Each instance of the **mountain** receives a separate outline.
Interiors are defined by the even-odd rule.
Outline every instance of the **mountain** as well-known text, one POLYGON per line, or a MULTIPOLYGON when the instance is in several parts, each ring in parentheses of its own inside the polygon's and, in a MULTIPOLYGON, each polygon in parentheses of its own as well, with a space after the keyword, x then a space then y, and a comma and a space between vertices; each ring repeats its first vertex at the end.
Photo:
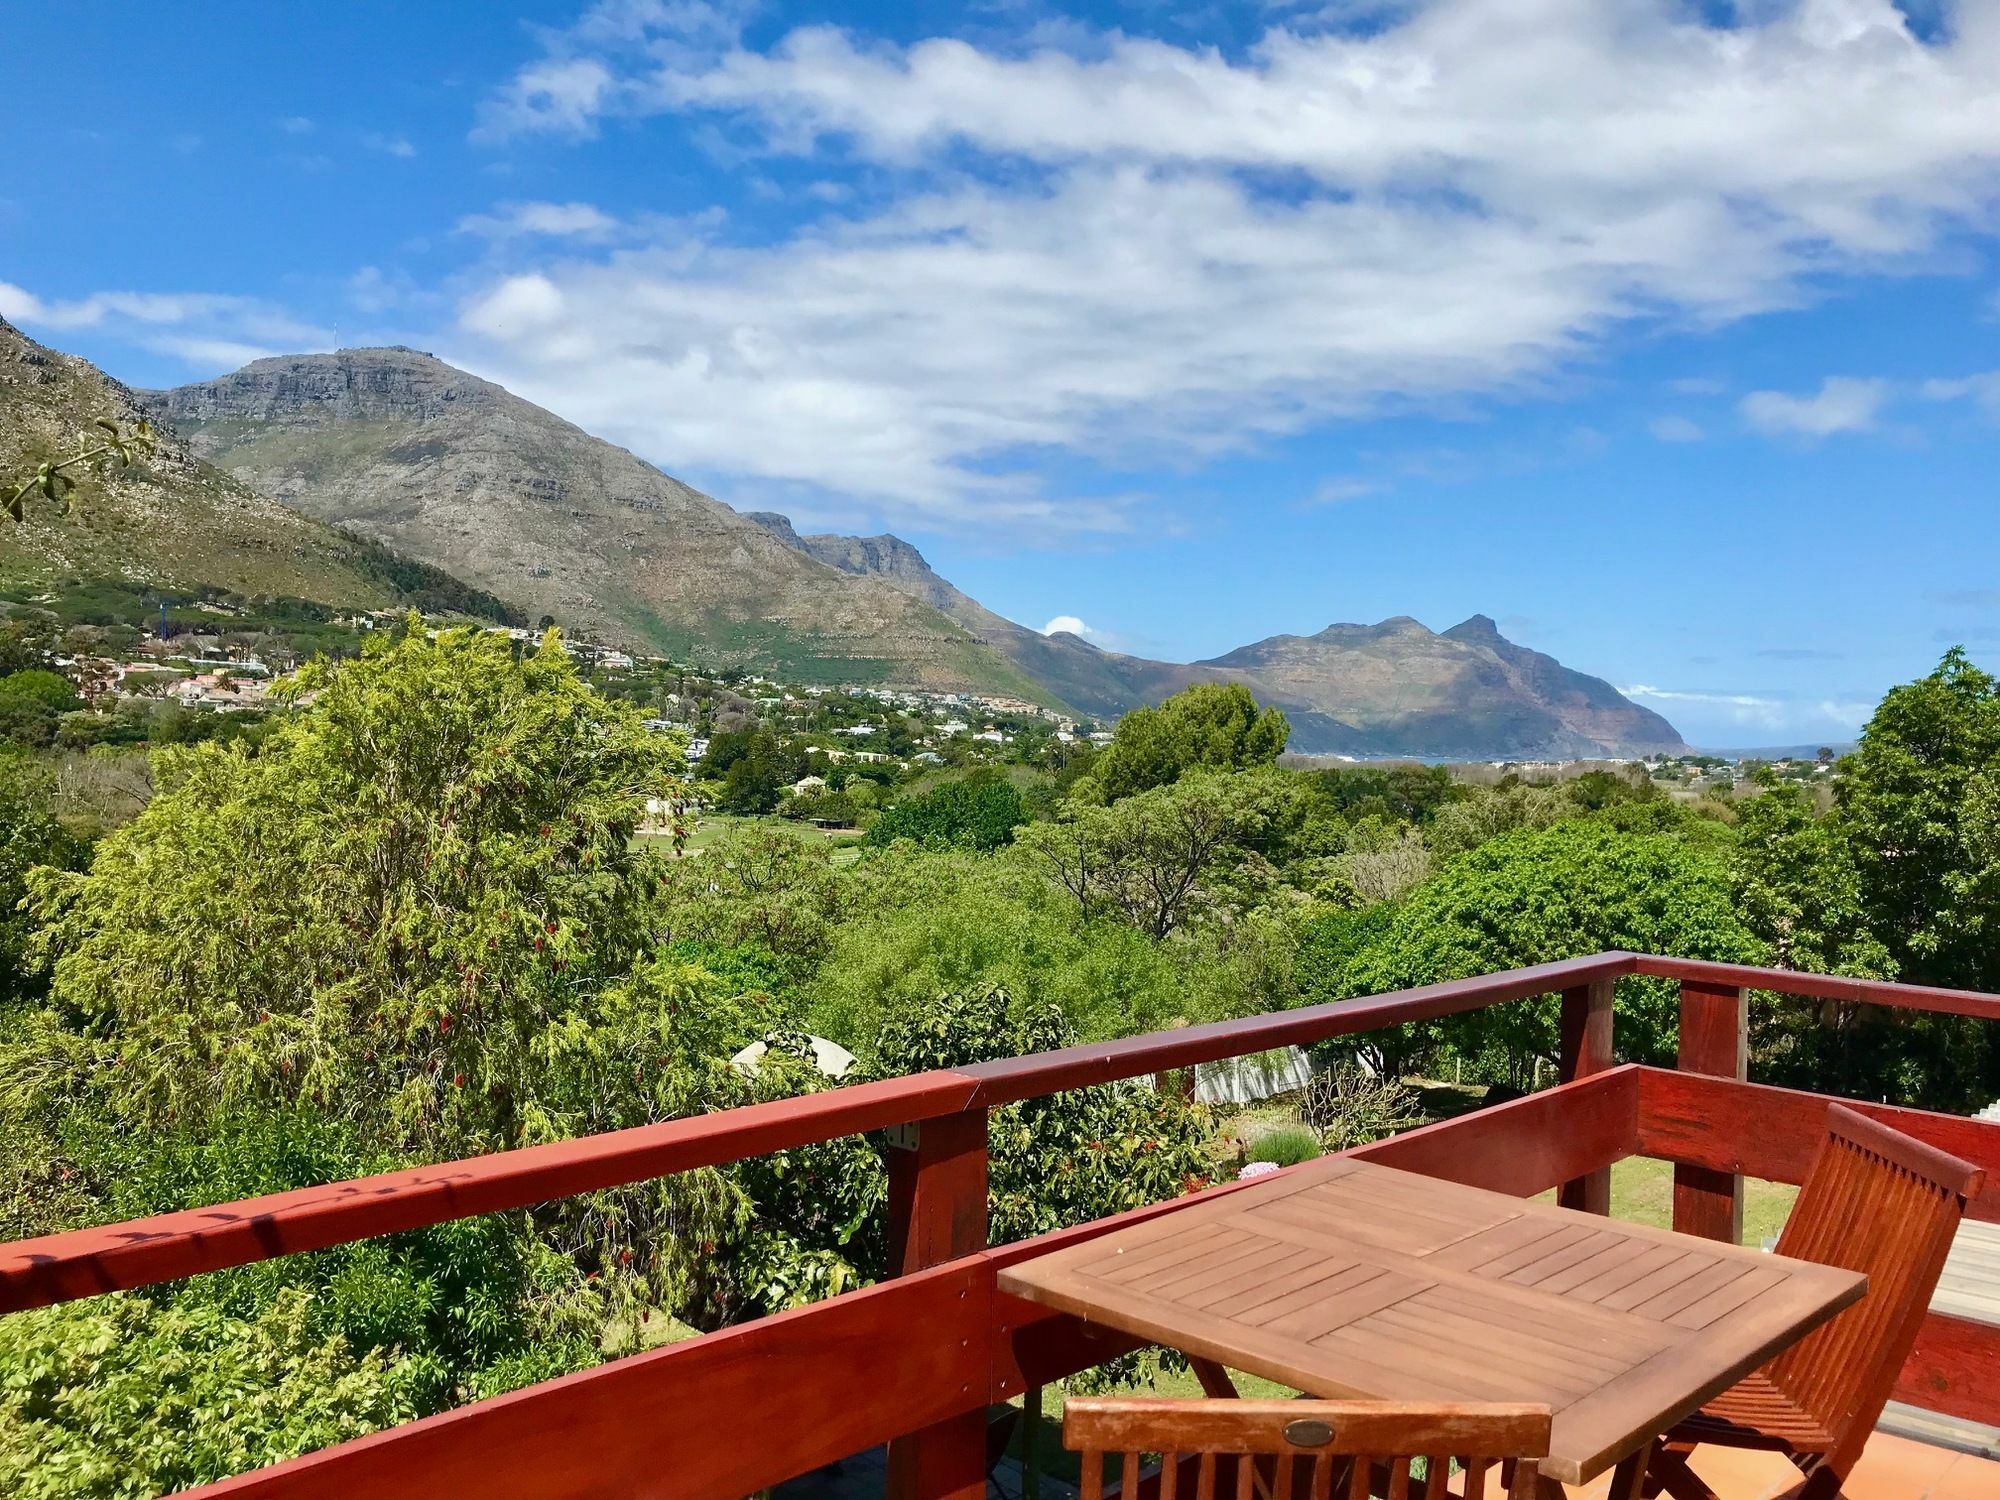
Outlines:
POLYGON ((1405 616, 1369 625, 1336 624, 1313 636, 1277 635, 1211 660, 1182 665, 1106 652, 1072 634, 1043 635, 996 615, 939 576, 912 545, 894 536, 799 535, 786 517, 761 511, 751 517, 793 547, 847 573, 877 577, 939 609, 1079 710, 1109 718, 1200 681, 1240 681, 1263 701, 1284 707, 1293 725, 1291 749, 1305 753, 1450 759, 1619 757, 1687 749, 1666 719, 1625 699, 1611 685, 1505 639, 1490 618, 1479 614, 1440 634, 1405 616))
POLYGON ((185 436, 194 449, 244 483, 319 519, 352 528, 514 600, 535 617, 546 613, 604 638, 717 665, 769 670, 797 680, 885 682, 942 689, 985 689, 1046 701, 1049 693, 939 610, 881 578, 828 567, 736 511, 506 390, 416 350, 388 348, 263 359, 218 379, 147 395, 148 407, 185 436))
POLYGON ((768 511, 747 514, 789 545, 834 568, 854 576, 877 578, 940 611, 1066 704, 1087 715, 1111 719, 1140 704, 1158 701, 1197 681, 1226 680, 1226 673, 1106 652, 1075 635, 1063 632, 1045 635, 996 614, 937 574, 914 546, 891 534, 872 537, 797 533, 788 518, 768 511))
POLYGON ((193 450, 257 492, 376 539, 516 602, 607 638, 717 665, 764 669, 784 677, 1007 693, 1107 719, 1201 681, 1241 682, 1292 718, 1293 748, 1304 752, 1442 758, 1621 756, 1685 748, 1671 726, 1603 683, 1508 641, 1481 615, 1438 635, 1409 618, 1272 637, 1211 660, 1182 665, 1105 651, 1073 634, 1043 635, 994 613, 938 575, 915 548, 895 536, 800 535, 783 515, 739 512, 497 386, 414 350, 391 348, 262 359, 226 377, 141 397, 193 450))
POLYGON ((1203 663, 1263 684, 1274 702, 1305 706, 1322 720, 1311 734, 1331 753, 1411 755, 1430 759, 1576 758, 1686 752, 1680 736, 1664 718, 1623 698, 1611 685, 1505 639, 1489 617, 1478 614, 1440 634, 1407 617, 1395 617, 1373 625, 1335 624, 1313 636, 1276 635, 1203 663))
MULTIPOLYGON (((297 599, 346 608, 387 608, 409 601, 501 619, 504 606, 435 570, 413 564, 375 543, 341 533, 268 498, 207 463, 172 430, 161 430, 154 455, 121 472, 94 479, 81 469, 70 515, 40 496, 29 496, 20 525, 0 514, 0 585, 11 594, 108 582, 145 589, 220 590, 248 597, 297 599)), ((145 414, 139 396, 82 359, 49 350, 0 319, 0 478, 10 483, 44 461, 66 458, 94 444, 96 419, 109 419, 128 429, 145 414)))

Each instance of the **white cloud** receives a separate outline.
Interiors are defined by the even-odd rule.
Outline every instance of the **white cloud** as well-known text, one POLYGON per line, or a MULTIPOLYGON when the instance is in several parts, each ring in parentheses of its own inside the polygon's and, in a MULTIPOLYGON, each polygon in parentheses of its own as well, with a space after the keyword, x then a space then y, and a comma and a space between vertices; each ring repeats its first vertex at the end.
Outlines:
POLYGON ((1662 442, 1675 443, 1692 443, 1701 441, 1705 435, 1703 429, 1691 419, 1677 414, 1667 414, 1654 419, 1649 425, 1649 430, 1653 437, 1662 442))
POLYGON ((361 144, 368 149, 402 159, 413 158, 417 153, 413 144, 403 136, 370 132, 362 134, 361 144))
MULTIPOLYGON (((1068 28, 1038 50, 937 39, 902 48, 824 27, 798 28, 763 51, 742 46, 729 8, 625 0, 597 7, 487 102, 481 132, 587 134, 606 116, 674 112, 726 128, 733 147, 893 168, 866 215, 842 205, 761 246, 680 225, 593 255, 544 254, 531 268, 561 312, 526 323, 496 315, 492 303, 521 295, 499 271, 465 300, 466 355, 491 374, 661 462, 756 482, 801 483, 936 520, 979 511, 1075 525, 1116 522, 1119 505, 1079 506, 1047 493, 1036 455, 1188 461, 1337 419, 1491 393, 1533 394, 1631 320, 1712 324, 1808 298, 1827 271, 1895 273, 1922 266, 1951 231, 1990 227, 2000 179, 2000 7, 1964 6, 1948 36, 1915 36, 1890 0, 1772 0, 1715 26, 1679 0, 1434 0, 1387 8, 1359 30, 1275 28, 1241 54, 1068 28)), ((1833 387, 1834 399, 1763 394, 1751 408, 1790 430, 1850 430, 1857 392, 1833 387)))
POLYGON ((1331 477, 1320 482, 1307 502, 1308 507, 1319 507, 1339 504, 1381 493, 1382 486, 1378 482, 1351 477, 1331 477))
POLYGON ((1865 721, 1875 706, 1871 702, 1824 699, 1807 702, 1776 694, 1723 691, 1665 689, 1643 683, 1619 688, 1624 695, 1637 700, 1707 711, 1705 716, 1723 724, 1769 732, 1807 734, 1833 730, 1854 731, 1865 721))
POLYGON ((1776 391, 1756 391, 1744 396, 1739 408, 1750 428, 1766 434, 1817 438, 1872 429, 1892 390, 1886 380, 1828 376, 1815 394, 1797 395, 1776 391))
POLYGON ((1992 371, 1960 378, 1928 380, 1921 385, 1920 393, 1925 399, 1940 402, 1963 400, 1971 400, 1995 415, 2000 417, 2000 371, 1992 371))
POLYGON ((495 239, 509 239, 524 236, 570 237, 596 239, 607 237, 618 229, 618 221, 593 205, 582 202, 508 202, 497 205, 492 213, 462 217, 456 226, 459 232, 495 239))
POLYGON ((1049 620, 1041 629, 1041 634, 1048 635, 1067 633, 1086 638, 1091 632, 1089 626, 1076 615, 1059 615, 1049 620))
POLYGON ((171 294, 107 291, 68 301, 47 301, 15 285, 0 282, 0 316, 36 329, 60 333, 82 330, 103 331, 198 366, 226 369, 269 354, 331 347, 333 334, 258 299, 210 293, 171 294))
POLYGON ((312 119, 302 116, 291 116, 277 120, 277 128, 284 133, 292 135, 302 135, 312 133, 317 127, 312 119))
POLYGON ((548 59, 520 71, 505 89, 484 105, 475 139, 497 140, 521 133, 547 131, 576 135, 588 134, 613 91, 613 74, 603 62, 590 58, 548 59))

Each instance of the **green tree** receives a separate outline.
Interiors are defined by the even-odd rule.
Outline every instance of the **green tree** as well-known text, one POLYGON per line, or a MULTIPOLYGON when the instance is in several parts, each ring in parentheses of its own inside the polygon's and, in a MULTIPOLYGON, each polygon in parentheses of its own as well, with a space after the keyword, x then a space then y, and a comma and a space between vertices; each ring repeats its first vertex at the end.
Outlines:
POLYGON ((139 1295, 117 1294, 0 1317, 0 1489, 17 1500, 79 1500, 160 1494, 222 1479, 365 1434, 414 1416, 390 1360, 381 1353, 357 1354, 342 1338, 324 1336, 307 1293, 291 1288, 254 1318, 237 1317, 210 1303, 159 1305, 139 1295))
POLYGON ((74 711, 82 706, 74 685, 63 674, 43 668, 32 667, 0 677, 0 698, 38 702, 57 714, 74 711))
POLYGON ((657 917, 669 942, 707 944, 721 949, 753 943, 776 957, 794 979, 804 978, 825 956, 847 909, 847 888, 824 842, 804 840, 780 827, 754 823, 732 827, 699 853, 674 862, 661 876, 657 917))
POLYGON ((1248 689, 1240 684, 1203 683, 1187 688, 1155 707, 1142 707, 1125 716, 1115 729, 1113 742, 1092 763, 1091 776, 1108 802, 1174 781, 1190 769, 1239 770, 1274 763, 1289 738, 1289 721, 1276 708, 1260 709, 1248 689))
POLYGON ((210 744, 161 754, 161 792, 135 820, 100 844, 88 873, 31 876, 60 1017, 76 1021, 116 1105, 134 1119, 202 1120, 244 1101, 307 1105, 382 1133, 378 1139, 428 1152, 514 1146, 608 1123, 601 1086, 562 1099, 552 1092, 590 1020, 633 1016, 635 987, 663 1005, 699 986, 697 975, 633 963, 648 944, 652 856, 631 849, 646 797, 667 790, 672 745, 644 730, 636 711, 593 694, 554 635, 518 661, 503 636, 459 629, 427 637, 416 618, 398 640, 374 639, 355 663, 308 668, 292 686, 311 703, 277 723, 256 752, 210 744))
POLYGON ((1856 752, 1840 765, 1835 802, 1859 873, 1861 894, 1874 932, 1905 981, 2000 991, 2000 841, 1995 836, 1995 809, 2000 807, 2000 685, 1955 647, 1929 676, 1890 690, 1866 725, 1856 752))
MULTIPOLYGON (((1127 1082, 1070 1091, 1000 1107, 992 1112, 990 1127, 990 1240, 1010 1242, 1159 1201, 1204 1184, 1210 1164, 1204 1148, 1213 1128, 1205 1108, 1141 1084, 1127 1082)), ((874 1050, 885 1075, 953 1067, 1072 1045, 1079 1039, 1060 1014, 1049 1007, 1020 1008, 1005 990, 996 987, 961 995, 945 995, 886 1024, 874 1050)))
POLYGON ((990 771, 980 771, 960 781, 947 783, 920 795, 899 801, 885 809, 869 832, 867 843, 882 846, 904 837, 926 846, 962 846, 985 850, 997 849, 1013 840, 1015 829, 1028 820, 1020 792, 1004 777, 990 771))
POLYGON ((1206 1016, 1207 995, 1185 982, 1173 955, 1119 920, 1085 920, 1067 895, 1012 854, 995 857, 959 848, 923 851, 906 843, 870 853, 850 875, 850 912, 831 934, 825 957, 807 986, 806 1017, 812 1029, 864 1054, 891 1018, 927 1009, 938 994, 1005 988, 1025 1007, 1056 1009, 1080 1035, 1095 1040, 1206 1016))
POLYGON ((1275 874, 1255 851, 1271 825, 1276 784, 1258 776, 1201 774, 1137 791, 1107 806, 1066 802, 1053 821, 1031 825, 1017 839, 1029 859, 1071 896, 1086 919, 1111 916, 1158 940, 1177 930, 1233 889, 1275 874))
MULTIPOLYGON (((1691 819, 1672 831, 1625 831, 1604 817, 1592 817, 1499 836, 1448 865, 1401 904, 1385 931, 1347 961, 1344 974, 1316 986, 1359 996, 1619 948, 1742 963, 1760 961, 1766 952, 1744 925, 1734 900, 1727 844, 1691 819)), ((1556 1060, 1558 1007, 1549 999, 1489 1008, 1445 1023, 1378 1039, 1385 1063, 1398 1072, 1442 1041, 1516 1085, 1533 1083, 1537 1064, 1556 1060)), ((1631 1060, 1661 1062, 1671 1054, 1677 1016, 1671 987, 1663 981, 1626 980, 1619 987, 1616 1033, 1619 1055, 1631 1060)))
POLYGON ((21 909, 26 892, 28 871, 38 866, 73 870, 87 853, 86 845, 66 828, 54 812, 53 778, 43 765, 18 751, 0 751, 0 1006, 40 989, 25 963, 32 926, 28 914, 21 909))
POLYGON ((1894 977, 1894 963, 1870 928, 1852 843, 1839 819, 1817 814, 1805 789, 1765 769, 1758 778, 1762 791, 1741 803, 1732 865, 1735 899, 1747 927, 1768 947, 1771 963, 1781 968, 1881 978, 1894 977))

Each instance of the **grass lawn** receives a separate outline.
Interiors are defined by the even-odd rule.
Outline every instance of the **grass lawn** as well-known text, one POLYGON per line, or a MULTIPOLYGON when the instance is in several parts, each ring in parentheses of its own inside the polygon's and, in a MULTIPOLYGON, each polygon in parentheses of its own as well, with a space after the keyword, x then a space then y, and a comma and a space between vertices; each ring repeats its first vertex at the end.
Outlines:
MULTIPOLYGON (((844 864, 858 858, 860 841, 864 834, 859 830, 820 830, 797 820, 774 817, 758 817, 715 813, 701 815, 690 833, 686 846, 687 854, 697 854, 712 844, 730 829, 749 824, 759 824, 797 838, 802 842, 821 842, 832 846, 835 863, 844 864)), ((668 842, 667 834, 643 831, 637 838, 649 842, 668 842)))

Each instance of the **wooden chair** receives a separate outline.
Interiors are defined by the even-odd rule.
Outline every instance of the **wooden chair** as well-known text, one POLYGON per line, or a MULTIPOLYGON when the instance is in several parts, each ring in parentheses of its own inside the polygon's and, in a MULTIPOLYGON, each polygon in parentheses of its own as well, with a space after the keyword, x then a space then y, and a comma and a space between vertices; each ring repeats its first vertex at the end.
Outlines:
POLYGON ((1391 1500, 1488 1500, 1488 1475, 1498 1464, 1508 1500, 1535 1500, 1539 1458, 1547 1454, 1551 1419, 1547 1407, 1522 1405, 1423 1406, 1388 1402, 1078 1398, 1066 1403, 1063 1441, 1081 1455, 1081 1500, 1106 1500, 1104 1465, 1111 1454, 1123 1455, 1116 1494, 1123 1500, 1261 1500, 1366 1500, 1377 1491, 1391 1500), (1160 1454, 1158 1473, 1141 1475, 1141 1455, 1160 1454), (1462 1486, 1447 1490, 1453 1458, 1463 1465, 1462 1486), (1412 1482, 1412 1458, 1426 1459, 1425 1477, 1412 1482))
POLYGON ((1869 1284, 1863 1298, 1709 1403, 1670 1433, 1653 1458, 1647 1491, 1665 1489, 1679 1500, 1716 1500, 1686 1462, 1687 1453, 1701 1443, 1781 1451, 1808 1475, 1803 1494, 1823 1500, 1836 1495, 1876 1424, 1916 1336, 1967 1202, 1982 1186, 1983 1171, 1841 1105, 1828 1108, 1828 1131, 1776 1247, 1779 1254, 1865 1272, 1869 1284))

